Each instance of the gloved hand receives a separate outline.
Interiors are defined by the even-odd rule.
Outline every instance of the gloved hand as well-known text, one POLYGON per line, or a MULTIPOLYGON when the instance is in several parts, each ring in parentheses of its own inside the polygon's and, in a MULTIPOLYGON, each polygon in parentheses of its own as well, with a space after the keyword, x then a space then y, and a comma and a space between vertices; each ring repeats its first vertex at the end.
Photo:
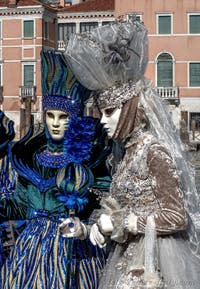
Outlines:
POLYGON ((117 211, 121 209, 121 207, 117 200, 110 196, 102 200, 100 204, 101 204, 101 206, 104 210, 106 214, 110 215, 115 211, 117 211))
POLYGON ((105 235, 111 235, 114 228, 113 224, 111 220, 111 216, 106 214, 101 214, 100 219, 99 217, 97 224, 98 222, 98 226, 101 233, 105 235))
POLYGON ((82 240, 86 239, 87 235, 87 229, 85 225, 81 222, 79 218, 75 217, 69 217, 71 218, 63 219, 62 218, 62 222, 59 226, 61 233, 63 237, 72 238, 76 237, 77 238, 81 240, 82 240))
POLYGON ((91 226, 90 233, 89 237, 91 242, 95 247, 96 245, 99 246, 101 248, 102 248, 106 245, 105 238, 101 232, 100 232, 97 224, 94 224, 91 226))

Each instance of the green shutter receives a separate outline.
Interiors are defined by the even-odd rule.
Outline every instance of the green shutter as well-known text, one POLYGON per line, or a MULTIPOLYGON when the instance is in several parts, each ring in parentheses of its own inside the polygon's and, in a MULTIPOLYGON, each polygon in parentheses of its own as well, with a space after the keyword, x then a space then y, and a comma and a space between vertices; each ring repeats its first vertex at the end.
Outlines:
POLYGON ((24 86, 33 86, 34 84, 34 65, 24 65, 24 86))
POLYGON ((158 19, 158 33, 161 34, 171 34, 171 16, 159 16, 158 19))
POLYGON ((190 76, 190 86, 193 87, 200 87, 200 63, 190 63, 190 72, 189 70, 190 76))
POLYGON ((190 15, 189 18, 190 16, 189 20, 190 18, 190 26, 189 30, 190 30, 189 32, 193 34, 195 34, 196 32, 196 34, 200 33, 200 15, 190 15))
POLYGON ((163 53, 158 57, 157 70, 157 86, 160 87, 172 87, 173 85, 173 65, 172 58, 169 54, 165 53, 163 53))
POLYGON ((34 35, 34 21, 32 20, 25 20, 24 23, 24 37, 33 37, 34 35))

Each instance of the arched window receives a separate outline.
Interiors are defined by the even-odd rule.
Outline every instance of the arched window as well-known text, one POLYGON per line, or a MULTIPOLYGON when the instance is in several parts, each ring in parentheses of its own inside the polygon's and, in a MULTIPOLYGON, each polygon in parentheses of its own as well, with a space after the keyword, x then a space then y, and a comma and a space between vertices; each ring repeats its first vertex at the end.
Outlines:
POLYGON ((171 55, 167 53, 163 53, 159 55, 157 59, 157 86, 160 87, 172 87, 173 85, 173 60, 171 55))

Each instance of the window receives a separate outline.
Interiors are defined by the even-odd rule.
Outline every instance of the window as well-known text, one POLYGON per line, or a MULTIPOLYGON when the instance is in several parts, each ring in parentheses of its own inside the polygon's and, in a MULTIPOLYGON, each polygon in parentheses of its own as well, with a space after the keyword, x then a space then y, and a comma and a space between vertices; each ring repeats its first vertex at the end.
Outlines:
POLYGON ((44 39, 48 39, 49 35, 49 24, 46 20, 44 23, 44 32, 43 30, 44 35, 44 39))
POLYGON ((200 113, 196 112, 191 112, 190 115, 190 130, 195 129, 195 130, 199 130, 200 128, 200 113))
POLYGON ((63 40, 64 41, 69 39, 71 34, 75 33, 76 31, 76 24, 74 23, 66 23, 64 24, 59 24, 58 28, 59 30, 59 40, 63 40))
POLYGON ((95 28, 98 27, 98 22, 84 22, 80 23, 80 32, 83 32, 90 31, 95 28))
POLYGON ((113 23, 113 21, 102 21, 102 26, 107 25, 113 23))
POLYGON ((142 16, 138 14, 134 13, 129 13, 131 14, 127 14, 127 20, 136 20, 140 22, 142 20, 142 16))
POLYGON ((171 15, 158 15, 158 34, 169 34, 173 33, 171 31, 172 26, 171 23, 171 15))
POLYGON ((24 75, 23 80, 24 84, 22 85, 27 86, 33 86, 34 84, 34 65, 24 65, 24 71, 23 69, 24 75))
POLYGON ((24 38, 30 38, 34 37, 34 21, 32 20, 24 20, 23 25, 24 25, 23 28, 23 32, 24 38))
POLYGON ((172 56, 167 53, 163 53, 157 57, 157 86, 160 87, 172 87, 173 85, 173 61, 172 56))
POLYGON ((189 15, 189 33, 194 34, 200 34, 200 15, 189 15))
POLYGON ((189 86, 192 87, 200 87, 200 63, 190 63, 189 66, 189 86))

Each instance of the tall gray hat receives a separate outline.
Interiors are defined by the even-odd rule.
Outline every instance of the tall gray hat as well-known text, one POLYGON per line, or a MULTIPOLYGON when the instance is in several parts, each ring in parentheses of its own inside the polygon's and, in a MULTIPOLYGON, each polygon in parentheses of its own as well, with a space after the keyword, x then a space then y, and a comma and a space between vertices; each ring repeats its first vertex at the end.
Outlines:
POLYGON ((90 33, 78 34, 73 35, 70 39, 65 52, 66 59, 67 58, 72 70, 80 82, 86 87, 91 90, 103 90, 113 86, 118 82, 122 83, 130 81, 130 80, 135 83, 144 75, 148 61, 148 50, 147 31, 144 25, 137 21, 117 21, 113 23, 93 29, 90 33))

